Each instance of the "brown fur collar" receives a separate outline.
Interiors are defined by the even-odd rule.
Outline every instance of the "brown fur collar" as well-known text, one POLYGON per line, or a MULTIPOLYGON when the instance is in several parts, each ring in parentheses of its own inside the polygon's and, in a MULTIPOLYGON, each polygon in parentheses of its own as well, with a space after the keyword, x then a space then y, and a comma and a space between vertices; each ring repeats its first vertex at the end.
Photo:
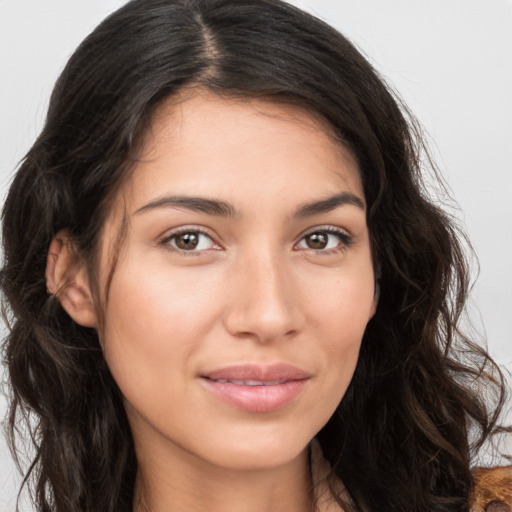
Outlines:
POLYGON ((512 466, 502 466, 489 468, 479 467, 474 469, 475 488, 470 500, 471 508, 471 512, 512 512, 512 466))

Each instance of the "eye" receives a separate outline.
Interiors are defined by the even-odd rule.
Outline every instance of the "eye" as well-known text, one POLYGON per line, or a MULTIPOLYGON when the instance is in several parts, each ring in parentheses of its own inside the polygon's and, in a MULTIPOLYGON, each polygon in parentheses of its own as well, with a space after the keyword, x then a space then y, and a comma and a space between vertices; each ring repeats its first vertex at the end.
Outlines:
POLYGON ((309 232, 300 240, 296 247, 300 249, 307 249, 317 251, 322 251, 335 252, 338 250, 342 250, 352 243, 352 237, 345 232, 334 228, 325 228, 309 232))
POLYGON ((209 235, 199 230, 187 229, 189 230, 173 233, 165 238, 162 242, 163 244, 167 245, 176 250, 188 252, 197 252, 216 248, 218 247, 209 235))

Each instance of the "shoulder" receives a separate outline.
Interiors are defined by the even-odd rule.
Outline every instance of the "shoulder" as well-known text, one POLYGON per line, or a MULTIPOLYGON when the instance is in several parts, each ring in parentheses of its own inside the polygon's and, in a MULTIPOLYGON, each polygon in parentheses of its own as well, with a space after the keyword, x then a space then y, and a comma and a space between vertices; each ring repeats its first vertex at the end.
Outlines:
POLYGON ((474 469, 475 487, 470 500, 471 508, 471 512, 512 512, 512 466, 487 467, 478 467, 474 469))

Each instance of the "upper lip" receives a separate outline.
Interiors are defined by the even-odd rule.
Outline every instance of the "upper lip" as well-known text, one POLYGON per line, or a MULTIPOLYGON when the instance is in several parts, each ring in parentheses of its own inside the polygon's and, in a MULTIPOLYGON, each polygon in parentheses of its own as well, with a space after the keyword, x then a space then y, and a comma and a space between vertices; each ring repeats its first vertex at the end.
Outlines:
POLYGON ((281 381, 302 380, 312 377, 309 373, 293 365, 286 363, 279 363, 263 365, 262 364, 247 364, 240 364, 232 365, 217 369, 201 374, 201 377, 213 380, 220 380, 253 381, 270 382, 281 381))

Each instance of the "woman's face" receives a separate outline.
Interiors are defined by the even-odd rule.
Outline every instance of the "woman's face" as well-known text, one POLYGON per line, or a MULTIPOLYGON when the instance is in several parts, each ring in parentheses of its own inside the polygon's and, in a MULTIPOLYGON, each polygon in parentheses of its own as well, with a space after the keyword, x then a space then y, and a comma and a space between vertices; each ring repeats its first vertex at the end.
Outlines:
POLYGON ((347 389, 356 365, 363 332, 375 309, 373 270, 363 191, 356 162, 345 148, 328 137, 319 121, 298 108, 257 101, 225 99, 204 92, 165 103, 157 112, 143 141, 139 160, 119 194, 102 239, 99 286, 106 286, 123 213, 127 216, 128 233, 120 251, 104 309, 102 341, 107 362, 123 394, 138 452, 191 459, 231 469, 276 467, 296 458, 331 416, 347 389))

